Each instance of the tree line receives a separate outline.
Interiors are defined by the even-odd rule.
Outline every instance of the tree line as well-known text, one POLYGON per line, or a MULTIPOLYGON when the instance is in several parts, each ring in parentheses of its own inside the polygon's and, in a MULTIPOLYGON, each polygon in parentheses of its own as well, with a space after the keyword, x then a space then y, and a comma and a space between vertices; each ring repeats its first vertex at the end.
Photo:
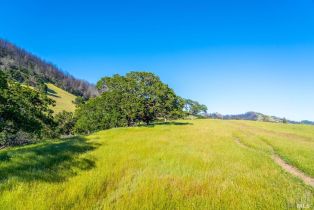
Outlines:
POLYGON ((0 71, 0 147, 3 146, 15 145, 38 141, 44 138, 56 138, 63 135, 86 134, 97 131, 117 127, 129 127, 143 124, 148 125, 156 121, 166 121, 174 119, 184 118, 189 115, 202 116, 207 111, 207 107, 195 101, 184 99, 177 95, 167 84, 163 83, 157 75, 147 72, 131 72, 123 76, 117 74, 111 77, 105 77, 100 79, 96 86, 98 90, 101 94, 86 101, 79 97, 76 99, 77 109, 74 113, 64 111, 54 115, 50 107, 54 105, 54 101, 48 98, 47 95, 38 89, 33 89, 23 86, 16 82, 10 79, 8 75, 0 71))
POLYGON ((176 95, 174 91, 161 81, 160 78, 152 73, 144 72, 130 72, 125 76, 115 75, 112 77, 104 77, 97 83, 97 87, 102 93, 100 96, 90 100, 78 108, 76 115, 78 119, 74 129, 80 133, 88 133, 93 131, 115 127, 133 126, 142 123, 149 124, 157 119, 167 121, 165 120, 179 118, 183 116, 183 109, 184 103, 183 99, 176 95))

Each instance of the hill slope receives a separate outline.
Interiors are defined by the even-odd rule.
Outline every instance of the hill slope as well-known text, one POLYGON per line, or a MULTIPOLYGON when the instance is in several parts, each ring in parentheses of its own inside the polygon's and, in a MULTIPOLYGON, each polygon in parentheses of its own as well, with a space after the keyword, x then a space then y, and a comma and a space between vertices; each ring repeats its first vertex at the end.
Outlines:
POLYGON ((307 206, 314 207, 314 188, 305 185, 301 180, 286 172, 270 158, 274 152, 287 162, 310 176, 314 176, 314 132, 312 126, 298 125, 290 125, 243 121, 195 120, 146 127, 122 128, 107 130, 82 138, 74 138, 68 141, 49 142, 0 151, 0 209, 189 209, 295 209, 300 202, 307 206))
POLYGON ((72 102, 75 101, 76 96, 63 90, 64 89, 59 88, 54 85, 50 83, 47 84, 48 90, 48 96, 54 100, 56 101, 56 106, 52 108, 54 112, 54 114, 58 113, 62 111, 74 112, 76 108, 74 103, 72 102))
POLYGON ((58 87, 71 93, 75 95, 82 96, 86 98, 93 96, 98 94, 98 93, 94 85, 82 80, 79 80, 61 70, 54 65, 45 61, 34 55, 24 50, 7 41, 0 39, 0 70, 6 72, 10 77, 12 79, 18 82, 35 87, 39 87, 45 83, 51 83, 58 87))

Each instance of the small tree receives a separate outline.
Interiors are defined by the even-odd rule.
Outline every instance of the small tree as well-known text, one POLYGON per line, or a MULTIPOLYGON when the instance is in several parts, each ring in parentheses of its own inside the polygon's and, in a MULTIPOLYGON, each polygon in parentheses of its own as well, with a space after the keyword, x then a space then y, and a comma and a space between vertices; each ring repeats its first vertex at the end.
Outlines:
POLYGON ((203 113, 203 115, 207 113, 207 109, 206 105, 200 104, 199 102, 191 100, 192 99, 187 99, 185 100, 184 109, 188 114, 196 116, 198 115, 202 115, 203 113))
POLYGON ((283 118, 283 123, 285 124, 289 123, 288 122, 286 118, 283 118))

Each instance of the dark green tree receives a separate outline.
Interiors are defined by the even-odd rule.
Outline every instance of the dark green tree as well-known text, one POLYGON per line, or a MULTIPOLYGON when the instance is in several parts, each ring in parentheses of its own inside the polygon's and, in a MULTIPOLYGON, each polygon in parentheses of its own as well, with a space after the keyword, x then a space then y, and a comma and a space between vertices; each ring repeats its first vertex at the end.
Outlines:
POLYGON ((74 115, 72 112, 62 111, 55 115, 54 119, 57 124, 56 129, 56 133, 60 135, 69 135, 73 134, 73 130, 76 120, 74 117, 74 115))
POLYGON ((124 127, 128 125, 127 118, 123 113, 118 99, 120 97, 117 93, 113 92, 105 92, 101 96, 89 100, 84 104, 83 104, 76 110, 75 115, 77 119, 74 129, 75 133, 81 133, 88 134, 95 131, 117 127, 124 127))
POLYGON ((142 121, 148 124, 160 118, 165 119, 170 118, 179 112, 181 112, 183 106, 182 101, 174 92, 174 91, 161 81, 159 77, 152 73, 148 72, 130 72, 124 77, 119 76, 122 80, 126 81, 124 83, 118 82, 114 80, 108 81, 108 78, 105 83, 107 86, 108 91, 116 91, 123 95, 123 105, 126 105, 125 110, 131 110, 131 113, 126 113, 127 117, 131 115, 134 120, 134 118, 138 121, 142 121))
POLYGON ((282 119, 284 120, 282 120, 284 124, 287 124, 288 122, 289 121, 285 118, 282 119))
POLYGON ((176 113, 177 114, 182 111, 183 105, 180 97, 176 96, 173 90, 161 81, 159 77, 152 73, 148 72, 131 72, 126 75, 126 77, 134 81, 136 85, 135 93, 139 100, 139 106, 140 110, 139 115, 139 119, 147 124, 148 124, 159 118, 166 120, 176 113))
POLYGON ((105 77, 100 80, 97 84, 97 88, 101 88, 106 87, 106 92, 101 97, 110 97, 111 103, 115 110, 117 108, 126 121, 128 126, 132 126, 136 124, 141 119, 139 114, 142 109, 141 102, 138 91, 138 85, 134 79, 129 78, 118 75, 114 75, 113 77, 105 77))
POLYGON ((8 80, 5 74, 0 71, 0 142, 1 146, 20 144, 44 137, 53 135, 52 128, 54 124, 52 112, 49 107, 54 104, 53 100, 49 99, 46 95, 39 92, 28 87, 23 86, 18 83, 8 80))
POLYGON ((174 91, 161 81, 156 75, 146 72, 131 72, 125 76, 115 75, 112 77, 103 77, 97 84, 97 88, 103 93, 97 98, 89 100, 87 103, 80 106, 76 113, 78 120, 75 126, 75 132, 83 133, 115 127, 132 126, 142 122, 148 124, 158 119, 162 119, 164 120, 176 118, 182 116, 184 103, 182 99, 175 94, 174 91))

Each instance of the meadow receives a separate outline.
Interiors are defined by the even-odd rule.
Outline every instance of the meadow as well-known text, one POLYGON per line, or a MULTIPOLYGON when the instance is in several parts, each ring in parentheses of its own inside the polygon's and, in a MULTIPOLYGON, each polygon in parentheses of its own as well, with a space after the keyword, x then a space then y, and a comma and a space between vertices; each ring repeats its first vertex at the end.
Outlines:
POLYGON ((314 126, 294 125, 241 121, 201 120, 188 120, 148 126, 128 128, 117 128, 99 132, 90 135, 55 141, 49 141, 32 145, 4 149, 0 151, 0 209, 244 209, 314 209, 314 188, 281 168, 272 158, 273 152, 287 162, 309 176, 314 177, 314 126))

